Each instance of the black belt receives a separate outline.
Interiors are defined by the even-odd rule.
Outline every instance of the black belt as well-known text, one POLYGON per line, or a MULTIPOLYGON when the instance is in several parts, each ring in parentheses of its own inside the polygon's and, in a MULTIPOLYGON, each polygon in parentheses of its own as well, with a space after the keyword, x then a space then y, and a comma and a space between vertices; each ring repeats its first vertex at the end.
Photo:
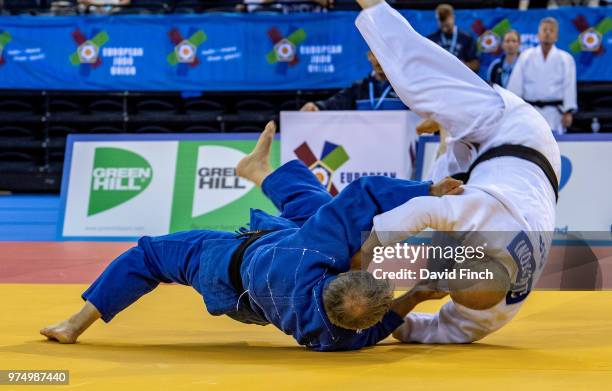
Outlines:
POLYGON ((560 100, 556 100, 544 101, 540 100, 534 101, 529 101, 527 100, 526 102, 534 106, 536 106, 542 108, 548 106, 562 106, 564 101, 560 100))
POLYGON ((235 309, 227 312, 226 315, 233 319, 243 323, 251 324, 266 325, 269 323, 264 314, 259 311, 255 311, 251 305, 249 297, 243 298, 242 294, 245 290, 243 284, 240 271, 244 255, 248 247, 261 237, 266 234, 273 231, 256 231, 252 232, 246 232, 237 236, 237 238, 247 237, 236 249, 232 255, 229 267, 229 273, 230 283, 239 295, 240 295, 235 309))
POLYGON ((542 169, 550 183, 555 193, 556 201, 558 201, 559 185, 556 175, 552 166, 546 157, 538 151, 534 149, 520 145, 504 144, 490 149, 478 157, 471 165, 468 171, 464 173, 459 173, 451 176, 466 183, 467 183, 473 170, 478 164, 497 157, 503 157, 507 156, 520 158, 532 162, 542 169))
POLYGON ((271 232, 271 230, 263 230, 259 231, 251 231, 242 233, 236 237, 239 238, 247 237, 236 249, 232 255, 229 266, 229 273, 230 283, 239 295, 245 291, 240 271, 244 255, 249 246, 253 244, 257 240, 263 236, 271 232))

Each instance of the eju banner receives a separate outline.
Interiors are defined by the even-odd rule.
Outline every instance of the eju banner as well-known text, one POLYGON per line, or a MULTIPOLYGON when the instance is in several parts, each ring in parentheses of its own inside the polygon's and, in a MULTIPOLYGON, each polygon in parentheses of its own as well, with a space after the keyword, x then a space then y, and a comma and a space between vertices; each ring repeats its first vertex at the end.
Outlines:
POLYGON ((247 16, 228 14, 202 15, 154 15, 99 17, 0 17, 0 44, 2 48, 2 64, 0 68, 0 88, 108 90, 248 90, 341 87, 347 83, 344 73, 360 78, 368 72, 365 43, 359 40, 352 22, 353 15, 332 13, 327 15, 273 16, 247 16))
MULTIPOLYGON (((208 91, 215 90, 270 90, 344 87, 367 75, 370 70, 365 54, 367 47, 354 26, 355 12, 332 12, 321 14, 259 15, 224 14, 47 17, 41 16, 0 16, 0 89, 140 90, 208 91)), ((612 80, 612 55, 609 48, 612 43, 612 8, 593 8, 571 7, 557 10, 538 10, 520 11, 508 9, 482 10, 462 10, 457 12, 458 25, 477 39, 482 61, 481 74, 485 74, 489 64, 500 54, 500 42, 504 32, 512 28, 520 31, 523 48, 536 45, 538 23, 544 16, 554 16, 560 21, 560 38, 558 46, 574 55, 578 68, 578 78, 583 81, 612 80)), ((420 33, 428 35, 437 29, 433 11, 402 11, 420 33)))
MULTIPOLYGON (((250 208, 258 208, 277 214, 273 205, 254 184, 236 176, 235 166, 255 145, 257 135, 242 134, 230 135, 216 134, 212 135, 129 135, 121 136, 87 135, 69 136, 62 188, 61 200, 63 224, 59 228, 58 237, 64 239, 94 238, 115 239, 127 239, 147 235, 160 235, 183 230, 206 229, 232 231, 248 223, 250 208)), ((278 141, 273 146, 272 163, 277 167, 279 159, 278 141)))

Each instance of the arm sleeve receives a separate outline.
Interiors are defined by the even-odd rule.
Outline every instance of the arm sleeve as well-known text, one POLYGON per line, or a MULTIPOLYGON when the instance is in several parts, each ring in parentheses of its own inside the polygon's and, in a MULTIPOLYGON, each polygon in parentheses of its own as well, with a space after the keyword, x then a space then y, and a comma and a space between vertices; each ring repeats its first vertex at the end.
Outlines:
POLYGON ((262 184, 262 191, 273 203, 281 213, 281 217, 288 219, 300 226, 322 206, 331 201, 332 197, 310 170, 300 160, 294 160, 285 164, 266 177, 262 184))
POLYGON ((355 82, 351 87, 343 89, 338 92, 331 97, 326 100, 318 101, 314 103, 322 110, 351 110, 355 109, 356 105, 357 94, 360 84, 355 82))
POLYGON ((435 119, 454 138, 464 138, 472 142, 484 142, 490 139, 503 115, 505 107, 502 99, 496 91, 458 59, 433 42, 417 33, 409 23, 399 13, 384 2, 363 10, 357 18, 356 24, 360 32, 379 61, 395 91, 403 102, 421 117, 435 119))
MULTIPOLYGON (((333 268, 341 273, 350 269, 350 258, 361 248, 363 236, 371 231, 373 218, 377 215, 386 211, 391 210, 413 198, 428 195, 431 182, 421 182, 401 180, 378 176, 360 178, 353 182, 331 201, 319 209, 296 233, 284 239, 288 246, 296 248, 306 248, 318 251, 334 259, 333 268)), ((278 243, 281 248, 284 244, 278 243)))
POLYGON ((443 344, 464 343, 470 343, 481 339, 499 329, 509 322, 518 311, 520 305, 506 305, 505 300, 489 310, 472 310, 457 304, 451 300, 442 306, 439 312, 435 314, 419 313, 411 313, 406 316, 405 323, 397 329, 396 334, 402 342, 433 343, 443 344))
POLYGON ((577 92, 576 71, 576 67, 575 62, 572 56, 567 55, 563 57, 565 57, 566 61, 566 70, 564 80, 564 105, 564 112, 572 111, 578 109, 577 102, 577 92))
POLYGON ((406 203, 394 209, 379 215, 374 218, 374 229, 382 246, 400 242, 422 231, 427 228, 430 228, 441 231, 454 231, 457 219, 454 215, 454 210, 461 206, 461 196, 450 196, 440 197, 427 196, 412 199, 406 203))
POLYGON ((342 343, 330 345, 324 348, 314 349, 321 351, 356 350, 367 346, 371 346, 386 338, 404 322, 403 318, 393 311, 389 311, 378 324, 366 330, 359 332, 353 332, 351 336, 345 338, 345 339, 342 343))
POLYGON ((524 81, 523 77, 524 69, 524 65, 527 54, 523 52, 523 54, 519 56, 511 74, 506 88, 518 96, 524 98, 524 81))

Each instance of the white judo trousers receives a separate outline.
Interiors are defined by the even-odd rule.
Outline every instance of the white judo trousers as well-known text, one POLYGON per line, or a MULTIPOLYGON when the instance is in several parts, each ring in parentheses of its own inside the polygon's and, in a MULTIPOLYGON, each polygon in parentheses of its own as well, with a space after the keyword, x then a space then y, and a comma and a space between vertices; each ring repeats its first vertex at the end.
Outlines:
MULTIPOLYGON (((474 169, 462 196, 419 197, 374 219, 374 228, 382 245, 395 243, 428 228, 440 231, 484 232, 505 231, 519 234, 510 238, 498 234, 488 237, 488 254, 503 262, 515 284, 507 298, 491 309, 482 311, 472 310, 450 301, 435 314, 410 313, 398 331, 403 341, 429 343, 466 343, 480 339, 503 326, 515 315, 539 276, 551 244, 555 213, 555 195, 552 187, 541 168, 528 161, 513 157, 500 157, 482 163, 474 169), (528 253, 517 254, 517 248, 529 249, 528 253)), ((560 174, 560 155, 558 146, 546 121, 535 109, 513 94, 499 87, 492 88, 453 56, 416 32, 399 13, 384 2, 362 11, 355 24, 382 66, 390 82, 402 101, 421 117, 435 119, 449 134, 447 150, 436 162, 434 180, 459 172, 465 172, 479 153, 503 144, 520 144, 537 150, 549 160, 558 178, 560 174), (474 144, 480 145, 477 153, 474 144)))

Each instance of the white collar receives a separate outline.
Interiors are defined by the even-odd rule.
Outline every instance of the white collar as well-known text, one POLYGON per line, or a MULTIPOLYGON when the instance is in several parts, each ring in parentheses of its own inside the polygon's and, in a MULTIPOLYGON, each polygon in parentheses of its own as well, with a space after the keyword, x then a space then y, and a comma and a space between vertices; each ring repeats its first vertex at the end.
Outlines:
POLYGON ((538 53, 541 58, 543 61, 547 61, 556 53, 557 49, 556 45, 553 44, 553 45, 546 58, 544 57, 544 53, 542 47, 542 45, 538 45, 537 48, 538 53))

